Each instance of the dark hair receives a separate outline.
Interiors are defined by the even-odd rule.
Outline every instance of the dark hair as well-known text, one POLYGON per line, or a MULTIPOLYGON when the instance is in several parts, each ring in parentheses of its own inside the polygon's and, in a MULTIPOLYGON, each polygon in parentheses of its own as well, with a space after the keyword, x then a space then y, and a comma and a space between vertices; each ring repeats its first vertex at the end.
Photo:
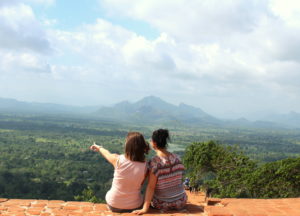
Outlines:
POLYGON ((167 147, 168 141, 170 141, 170 137, 169 132, 167 129, 157 129, 159 130, 155 130, 152 134, 152 142, 153 140, 156 144, 158 148, 163 149, 167 147))
POLYGON ((145 154, 148 154, 149 148, 149 144, 145 141, 144 137, 141 133, 137 132, 129 132, 126 138, 125 149, 125 154, 126 158, 131 160, 132 161, 144 162, 145 160, 145 154))

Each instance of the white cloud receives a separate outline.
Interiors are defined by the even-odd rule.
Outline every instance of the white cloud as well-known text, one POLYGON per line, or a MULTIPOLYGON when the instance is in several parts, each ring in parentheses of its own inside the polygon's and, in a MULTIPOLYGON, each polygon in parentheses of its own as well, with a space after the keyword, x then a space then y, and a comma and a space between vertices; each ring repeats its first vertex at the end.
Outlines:
POLYGON ((13 75, 20 75, 20 73, 24 73, 25 71, 25 77, 28 72, 33 73, 31 72, 38 73, 50 73, 51 71, 50 66, 44 59, 44 58, 33 53, 27 52, 29 53, 22 53, 4 52, 0 52, 0 58, 1 72, 13 75))
MULTIPOLYGON (((238 112, 269 108, 288 110, 291 104, 300 111, 300 104, 291 101, 299 96, 300 88, 298 84, 300 67, 300 41, 298 36, 300 32, 298 13, 298 3, 290 1, 293 6, 282 6, 280 1, 253 0, 249 1, 235 0, 228 1, 206 0, 199 1, 167 0, 163 1, 125 0, 103 0, 102 4, 110 15, 117 14, 147 22, 159 31, 160 35, 153 40, 103 19, 98 19, 93 23, 79 26, 74 30, 55 29, 55 19, 49 22, 44 20, 38 21, 31 6, 20 2, 0 4, 0 58, 0 66, 5 69, 5 77, 18 71, 25 77, 28 72, 33 81, 43 83, 35 87, 52 100, 57 93, 63 102, 95 104, 100 100, 104 103, 110 103, 125 99, 133 100, 148 95, 157 95, 173 102, 181 101, 202 107, 209 112, 220 113, 224 110, 238 112), (46 93, 53 86, 58 87, 53 93, 46 93), (73 90, 63 90, 64 83, 73 90), (41 72, 34 79, 32 72, 41 72)), ((44 98, 36 95, 31 97, 44 98)))
POLYGON ((56 19, 47 19, 45 18, 41 20, 42 24, 47 27, 55 26, 58 22, 58 20, 56 19))
POLYGON ((246 33, 252 30, 259 23, 261 16, 265 16, 267 13, 267 1, 263 0, 253 0, 249 1, 237 0, 230 1, 204 0, 199 1, 169 0, 162 1, 156 0, 151 1, 131 0, 117 1, 119 0, 103 0, 102 3, 103 7, 107 8, 113 14, 122 15, 146 21, 161 31, 166 32, 176 39, 197 43, 202 42, 210 42, 216 40, 221 41, 232 34, 239 33, 246 33))
MULTIPOLYGON (((159 71, 161 76, 169 77, 172 82, 179 77, 179 88, 183 92, 193 94, 203 98, 211 104, 212 97, 206 98, 210 96, 221 97, 236 97, 236 109, 242 109, 241 101, 247 101, 243 96, 250 98, 257 99, 255 105, 257 109, 274 104, 282 109, 284 105, 276 103, 296 94, 300 90, 295 80, 299 80, 297 71, 300 60, 299 19, 299 2, 290 0, 283 2, 279 0, 263 1, 244 1, 240 0, 226 1, 185 1, 181 0, 163 1, 128 1, 105 0, 100 3, 108 10, 110 15, 118 14, 147 22, 169 37, 168 41, 173 41, 172 46, 168 46, 163 50, 155 49, 155 45, 150 41, 143 39, 134 42, 126 56, 137 64, 142 63, 140 67, 148 68, 144 56, 158 56, 163 53, 170 57, 176 68, 159 71), (270 102, 265 98, 271 98, 275 101, 270 102), (171 70, 174 75, 169 75, 171 70)), ((233 107, 231 100, 227 106, 225 101, 224 106, 233 107)), ((245 109, 249 109, 250 105, 246 103, 245 109)), ((298 102, 298 111, 300 106, 298 102)))
POLYGON ((0 5, 0 48, 4 49, 2 48, 17 50, 30 50, 38 52, 48 52, 51 50, 49 42, 45 34, 45 32, 41 27, 34 14, 31 7, 22 3, 17 2, 14 4, 8 4, 0 5))
POLYGON ((285 23, 290 26, 295 27, 300 27, 300 2, 297 0, 284 0, 286 1, 278 0, 271 0, 270 3, 270 7, 274 14, 284 20, 285 23))

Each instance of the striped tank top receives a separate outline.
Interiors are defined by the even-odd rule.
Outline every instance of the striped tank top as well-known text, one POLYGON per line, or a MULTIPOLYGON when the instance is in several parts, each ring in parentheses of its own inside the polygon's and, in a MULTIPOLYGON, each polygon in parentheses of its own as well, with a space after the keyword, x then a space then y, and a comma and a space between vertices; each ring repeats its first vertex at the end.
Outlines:
POLYGON ((154 173, 157 178, 157 183, 155 189, 153 198, 165 202, 173 202, 181 199, 186 196, 182 180, 183 175, 184 167, 178 155, 170 153, 169 157, 164 157, 156 156, 151 159, 148 164, 150 171, 154 173))

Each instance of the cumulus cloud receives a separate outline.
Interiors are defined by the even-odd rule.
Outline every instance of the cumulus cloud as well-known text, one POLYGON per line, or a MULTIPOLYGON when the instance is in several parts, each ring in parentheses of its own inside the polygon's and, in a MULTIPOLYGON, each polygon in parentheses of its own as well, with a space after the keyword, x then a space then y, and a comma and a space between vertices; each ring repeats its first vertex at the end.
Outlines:
POLYGON ((0 52, 0 61, 1 69, 2 73, 6 73, 14 75, 18 74, 18 72, 24 72, 45 73, 49 73, 51 72, 50 65, 42 58, 34 54, 30 53, 18 53, 0 52))
POLYGON ((31 7, 17 1, 12 1, 15 3, 3 3, 0 7, 0 46, 3 50, 3 48, 17 50, 30 50, 38 52, 50 52, 51 48, 48 40, 45 33, 40 24, 37 20, 33 12, 31 7))
POLYGON ((300 67, 300 42, 299 37, 300 29, 298 13, 300 7, 297 1, 288 0, 289 4, 285 5, 279 0, 252 0, 248 1, 238 0, 227 1, 207 0, 193 0, 189 1, 177 0, 152 1, 136 0, 102 0, 100 4, 106 11, 108 16, 120 15, 130 19, 145 21, 159 32, 157 38, 151 39, 102 18, 70 30, 58 29, 52 24, 58 21, 54 19, 50 23, 43 20, 38 20, 28 2, 55 4, 52 0, 29 0, 25 2, 4 0, 0 2, 0 64, 7 74, 11 71, 21 71, 25 73, 39 72, 39 82, 46 84, 38 87, 45 90, 47 85, 59 86, 60 98, 65 97, 72 103, 83 103, 94 104, 100 100, 104 103, 110 103, 125 99, 135 100, 146 95, 156 95, 176 103, 181 101, 199 106, 212 113, 220 113, 224 110, 231 112, 247 111, 277 107, 278 111, 291 109, 286 104, 293 104, 293 108, 300 110, 300 104, 292 101, 299 96, 300 88, 298 84, 300 67), (63 83, 70 87, 74 84, 73 93, 63 89, 63 83), (76 98, 72 101, 71 93, 81 95, 80 99, 76 98), (83 92, 90 96, 83 96, 83 92))
POLYGON ((155 27, 164 32, 168 32, 173 37, 190 42, 199 43, 199 41, 204 42, 210 42, 216 40, 222 40, 222 37, 226 37, 232 34, 239 33, 246 33, 252 30, 260 21, 261 17, 268 14, 267 1, 263 0, 255 0, 247 1, 239 0, 229 1, 207 0, 198 1, 170 0, 161 1, 157 0, 152 1, 126 0, 122 1, 112 0, 103 0, 105 1, 100 1, 103 6, 109 10, 111 14, 121 14, 137 19, 145 20, 155 27))
POLYGON ((284 1, 278 0, 271 0, 270 3, 270 7, 274 14, 276 16, 280 17, 288 26, 299 27, 300 25, 300 2, 296 0, 288 0, 284 1))
MULTIPOLYGON (((127 1, 103 0, 100 4, 108 10, 110 15, 118 14, 135 19, 145 21, 168 36, 167 47, 163 51, 149 45, 151 41, 135 41, 135 51, 140 59, 132 57, 133 62, 146 64, 142 57, 144 52, 148 57, 152 51, 157 57, 162 53, 166 54, 172 61, 173 68, 160 73, 170 77, 172 81, 181 76, 182 92, 194 92, 195 97, 204 98, 208 96, 236 98, 237 110, 242 106, 237 104, 247 100, 242 98, 243 95, 256 102, 257 109, 267 105, 263 99, 259 100, 257 98, 274 98, 273 103, 280 108, 284 108, 274 100, 281 100, 283 91, 286 99, 300 91, 299 86, 294 80, 298 80, 299 53, 300 47, 299 34, 300 6, 298 2, 294 0, 283 2, 279 0, 261 1, 254 0, 248 1, 237 0, 231 1, 189 1, 178 0, 166 1, 127 1), (169 74, 173 71, 173 76, 169 74)), ((229 101, 228 107, 232 106, 233 102, 229 101)), ((130 60, 131 55, 126 55, 130 60)))
MULTIPOLYGON (((0 4, 0 62, 1 70, 0 77, 4 79, 5 76, 5 81, 0 84, 8 90, 2 92, 7 93, 9 88, 16 88, 14 81, 16 77, 23 78, 28 77, 30 73, 35 75, 40 74, 51 74, 51 67, 47 60, 48 53, 51 53, 50 43, 45 31, 36 17, 31 7, 28 5, 16 0, 8 0, 10 1, 3 0, 0 4)), ((32 83, 33 87, 34 83, 32 83)))

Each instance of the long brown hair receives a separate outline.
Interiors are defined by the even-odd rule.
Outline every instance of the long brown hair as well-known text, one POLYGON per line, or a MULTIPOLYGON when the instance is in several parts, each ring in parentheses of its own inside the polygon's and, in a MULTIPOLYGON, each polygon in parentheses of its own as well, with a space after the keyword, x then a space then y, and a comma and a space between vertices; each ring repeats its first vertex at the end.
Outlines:
POLYGON ((129 132, 126 138, 125 149, 125 154, 126 158, 132 160, 130 161, 145 162, 145 154, 148 154, 149 148, 149 144, 145 141, 144 137, 141 133, 137 132, 129 132))

